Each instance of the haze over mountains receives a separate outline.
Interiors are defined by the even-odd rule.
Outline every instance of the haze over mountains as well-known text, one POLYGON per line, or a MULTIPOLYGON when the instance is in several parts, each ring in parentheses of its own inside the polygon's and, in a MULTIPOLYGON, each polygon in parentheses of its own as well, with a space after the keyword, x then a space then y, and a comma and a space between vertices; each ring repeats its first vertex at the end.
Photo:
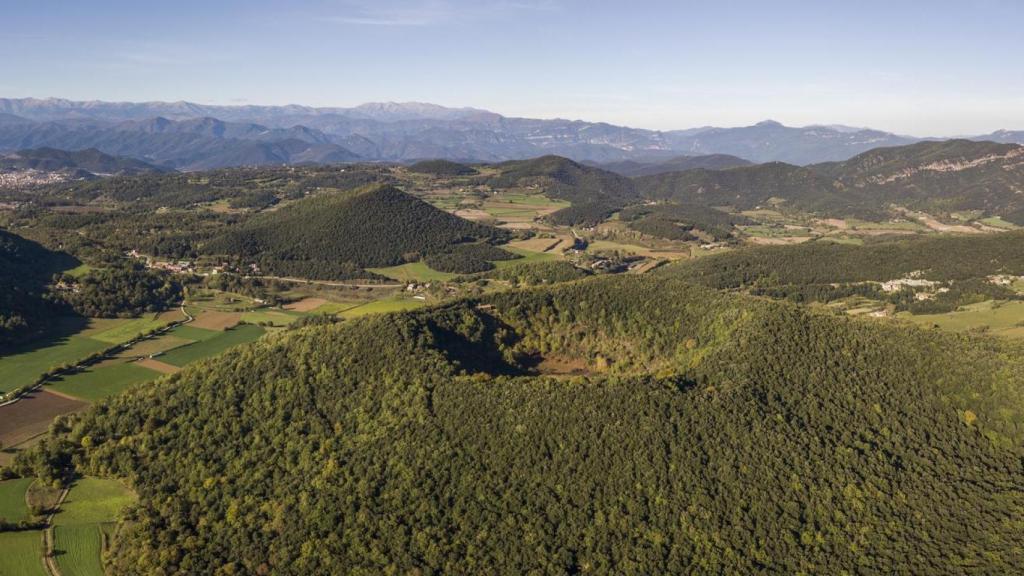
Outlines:
MULTIPOLYGON (((844 160, 874 148, 910 144, 922 139, 874 130, 836 126, 788 127, 770 120, 746 127, 655 131, 573 120, 513 118, 474 108, 450 108, 424 103, 371 103, 351 108, 317 108, 305 106, 213 106, 184 102, 114 103, 25 98, 0 100, 0 150, 50 147, 67 150, 95 148, 103 152, 184 170, 244 165, 347 162, 355 160, 400 162, 431 158, 495 162, 555 154, 581 161, 598 163, 632 161, 656 162, 676 157, 724 154, 755 162, 781 161, 799 165, 844 160)), ((1005 130, 974 139, 1024 144, 1024 133, 1005 130)))

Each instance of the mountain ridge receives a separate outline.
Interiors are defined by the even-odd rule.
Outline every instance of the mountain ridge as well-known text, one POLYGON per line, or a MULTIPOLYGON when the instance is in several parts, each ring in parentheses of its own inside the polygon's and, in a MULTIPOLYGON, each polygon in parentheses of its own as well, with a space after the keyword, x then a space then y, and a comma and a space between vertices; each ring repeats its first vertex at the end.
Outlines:
MULTIPOLYGON (((654 161, 681 155, 729 154, 755 162, 778 161, 801 165, 844 160, 875 147, 908 144, 926 139, 839 125, 785 126, 775 121, 763 121, 751 126, 725 128, 713 127, 673 130, 649 130, 581 120, 523 118, 508 116, 476 108, 452 108, 420 102, 374 102, 348 108, 337 107, 237 105, 206 105, 187 102, 114 102, 24 98, 0 100, 0 114, 14 115, 32 122, 29 133, 54 129, 46 123, 76 127, 80 132, 92 123, 141 121, 159 117, 178 122, 210 117, 224 122, 261 125, 269 130, 301 128, 307 138, 320 133, 329 143, 346 149, 365 160, 388 161, 413 161, 439 158, 461 161, 499 162, 555 154, 587 162, 654 161)), ((0 121, 0 149, 10 148, 11 130, 26 130, 23 120, 0 121)), ((1005 130, 973 139, 997 138, 1024 144, 1024 133, 1005 130)), ((66 149, 73 144, 49 140, 46 144, 66 149)), ((297 161, 316 161, 317 152, 310 155, 297 161)))

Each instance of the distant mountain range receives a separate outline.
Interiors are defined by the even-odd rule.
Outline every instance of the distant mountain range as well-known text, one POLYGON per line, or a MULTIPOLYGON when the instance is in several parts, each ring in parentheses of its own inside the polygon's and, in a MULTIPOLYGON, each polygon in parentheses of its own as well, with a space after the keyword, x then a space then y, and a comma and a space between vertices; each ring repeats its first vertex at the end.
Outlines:
MULTIPOLYGON (((211 106, 185 102, 114 103, 25 98, 0 100, 0 151, 47 146, 67 150, 95 148, 107 154, 122 155, 170 167, 189 170, 238 165, 251 165, 346 162, 356 160, 403 162, 439 158, 464 161, 498 162, 553 154, 591 163, 634 161, 653 163, 682 155, 730 155, 755 162, 781 161, 798 165, 845 160, 873 148, 911 144, 921 139, 868 129, 833 126, 788 127, 770 120, 746 127, 655 131, 573 120, 513 118, 474 108, 449 108, 425 103, 372 103, 350 108, 318 108, 303 106, 211 106)), ((1001 131, 973 139, 1024 144, 1024 132, 1001 131)))

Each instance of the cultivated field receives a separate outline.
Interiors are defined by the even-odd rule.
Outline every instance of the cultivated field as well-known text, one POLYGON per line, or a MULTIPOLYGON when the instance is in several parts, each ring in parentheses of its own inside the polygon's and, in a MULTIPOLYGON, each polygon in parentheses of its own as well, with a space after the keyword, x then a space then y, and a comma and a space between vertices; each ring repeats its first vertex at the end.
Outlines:
POLYGON ((43 390, 33 392, 15 403, 0 407, 0 442, 6 448, 13 447, 33 437, 46 432, 50 423, 56 416, 77 411, 87 407, 88 403, 43 390))
POLYGON ((447 281, 457 276, 457 274, 437 271, 430 268, 423 261, 419 261, 401 265, 383 268, 367 268, 368 271, 397 280, 404 282, 412 282, 447 281))
POLYGON ((222 331, 237 325, 242 320, 242 314, 238 312, 225 312, 214 310, 200 312, 189 325, 196 328, 222 331))
POLYGON ((284 308, 291 311, 303 313, 308 312, 312 312, 328 302, 326 299, 317 297, 306 297, 301 300, 285 305, 284 308))
POLYGON ((110 364, 95 368, 91 367, 76 373, 55 378, 52 382, 47 384, 47 389, 87 401, 94 402, 122 392, 131 385, 153 380, 162 374, 135 363, 123 362, 110 364))
POLYGON ((353 318, 370 314, 379 313, 384 313, 408 310, 419 308, 427 304, 423 301, 411 299, 388 298, 390 299, 378 300, 362 305, 353 307, 341 312, 339 316, 343 318, 353 318))
POLYGON ((53 531, 53 544, 55 559, 62 576, 105 576, 101 559, 103 547, 100 526, 96 524, 73 526, 54 526, 53 531))
POLYGON ((0 575, 7 576, 48 576, 43 564, 42 532, 38 531, 16 531, 12 532, 0 532, 0 575))
POLYGON ((26 501, 26 493, 33 480, 29 478, 0 481, 0 519, 10 522, 20 522, 29 518, 29 510, 26 501))
POLYGON ((966 306, 959 310, 944 314, 922 315, 899 314, 899 317, 926 327, 933 327, 954 332, 971 331, 984 331, 994 335, 1017 338, 1024 338, 1024 302, 1013 301, 1009 302, 987 301, 966 306))
POLYGON ((136 498, 125 485, 116 480, 93 478, 83 478, 76 481, 53 521, 54 548, 57 564, 63 575, 104 576, 101 562, 102 548, 101 525, 115 521, 119 512, 136 498))
MULTIPOLYGON (((218 354, 234 346, 256 340, 265 332, 262 327, 251 325, 241 325, 232 329, 221 332, 207 330, 212 336, 201 339, 191 344, 177 348, 158 357, 160 361, 172 365, 182 367, 194 361, 218 354)), ((189 326, 188 334, 192 334, 203 329, 189 326)), ((176 335, 182 336, 175 330, 176 335)))

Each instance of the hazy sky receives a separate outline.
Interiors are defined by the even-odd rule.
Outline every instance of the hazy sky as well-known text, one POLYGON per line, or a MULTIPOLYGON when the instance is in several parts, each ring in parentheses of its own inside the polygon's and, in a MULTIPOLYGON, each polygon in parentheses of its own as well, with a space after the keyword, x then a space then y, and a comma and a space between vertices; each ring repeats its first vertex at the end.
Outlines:
POLYGON ((117 100, 187 100, 205 103, 301 104, 345 107, 368 101, 424 101, 447 105, 481 107, 512 116, 577 118, 659 129, 745 125, 770 117, 787 124, 840 123, 919 135, 983 134, 999 128, 1024 129, 1024 0, 806 0, 617 2, 562 0, 368 0, 218 1, 0 0, 0 96, 117 100))

